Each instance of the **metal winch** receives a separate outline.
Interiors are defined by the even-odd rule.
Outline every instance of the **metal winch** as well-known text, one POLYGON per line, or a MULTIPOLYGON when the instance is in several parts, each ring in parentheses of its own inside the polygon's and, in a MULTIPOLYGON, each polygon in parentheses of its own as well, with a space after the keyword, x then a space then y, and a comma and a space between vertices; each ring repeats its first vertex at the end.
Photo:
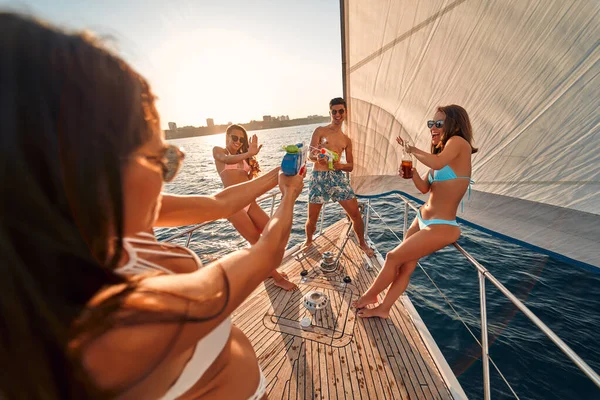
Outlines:
POLYGON ((329 251, 327 251, 322 254, 322 260, 320 265, 320 269, 324 272, 328 273, 336 271, 337 267, 337 258, 336 258, 334 253, 329 251))

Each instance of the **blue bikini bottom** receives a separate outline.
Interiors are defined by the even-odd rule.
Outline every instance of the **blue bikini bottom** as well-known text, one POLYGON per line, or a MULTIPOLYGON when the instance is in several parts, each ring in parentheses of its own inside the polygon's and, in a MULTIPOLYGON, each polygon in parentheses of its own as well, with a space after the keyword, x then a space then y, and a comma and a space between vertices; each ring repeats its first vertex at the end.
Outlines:
POLYGON ((432 219, 428 220, 424 220, 422 217, 420 210, 419 209, 417 216, 419 227, 420 229, 424 229, 426 227, 430 225, 442 224, 447 225, 457 226, 458 228, 458 223, 454 220, 432 219))

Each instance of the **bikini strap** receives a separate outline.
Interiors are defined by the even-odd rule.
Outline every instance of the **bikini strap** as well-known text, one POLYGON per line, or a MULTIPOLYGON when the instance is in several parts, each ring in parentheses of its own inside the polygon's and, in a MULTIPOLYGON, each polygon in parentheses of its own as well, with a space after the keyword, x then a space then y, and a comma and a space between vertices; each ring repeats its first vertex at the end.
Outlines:
MULTIPOLYGON (((467 178, 469 179, 469 183, 467 191, 468 195, 468 200, 470 200, 471 194, 471 188, 474 183, 475 185, 475 181, 474 181, 469 177, 459 177, 462 178, 467 178)), ((464 195, 463 198, 461 201, 461 213, 464 213, 464 195)))
MULTIPOLYGON (((140 257, 141 254, 152 254, 170 256, 168 257, 190 258, 194 259, 198 265, 198 269, 202 267, 202 262, 191 249, 170 243, 159 242, 131 237, 127 237, 123 239, 123 246, 129 256, 129 260, 127 264, 117 269, 117 272, 122 273, 134 274, 146 272, 150 270, 159 271, 172 274, 172 271, 156 263, 147 260, 140 257), (158 247, 167 247, 171 249, 181 249, 186 253, 179 253, 170 251, 142 248, 134 246, 134 244, 139 244, 158 247)), ((137 236, 147 236, 139 234, 137 236)))

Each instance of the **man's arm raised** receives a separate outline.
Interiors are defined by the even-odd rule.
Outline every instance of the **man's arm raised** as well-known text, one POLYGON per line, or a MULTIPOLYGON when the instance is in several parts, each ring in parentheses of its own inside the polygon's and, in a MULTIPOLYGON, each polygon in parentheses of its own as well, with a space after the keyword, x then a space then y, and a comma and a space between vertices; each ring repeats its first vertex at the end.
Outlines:
POLYGON ((195 224, 229 217, 269 190, 277 186, 279 167, 253 180, 229 187, 214 195, 208 196, 184 196, 163 194, 161 211, 154 226, 160 227, 168 227, 195 224))

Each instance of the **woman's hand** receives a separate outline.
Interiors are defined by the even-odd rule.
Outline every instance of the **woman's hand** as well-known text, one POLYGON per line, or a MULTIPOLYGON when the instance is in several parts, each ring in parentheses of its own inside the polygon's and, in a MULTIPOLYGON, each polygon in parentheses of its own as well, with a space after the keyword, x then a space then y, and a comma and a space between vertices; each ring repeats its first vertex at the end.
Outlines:
POLYGON ((404 147, 404 148, 409 154, 413 152, 414 147, 409 144, 409 143, 404 141, 399 135, 396 139, 397 143, 404 147))
MULTIPOLYGON (((398 174, 403 178, 408 179, 410 179, 404 176, 404 171, 402 167, 400 167, 398 171, 398 174)), ((412 169, 411 167, 412 177, 413 179, 417 174, 417 170, 413 167, 412 169)))
POLYGON ((299 174, 292 176, 287 176, 280 171, 279 174, 279 185, 282 197, 289 196, 295 201, 302 191, 304 184, 304 178, 306 174, 306 167, 304 170, 301 174, 299 174))
POLYGON ((262 147, 262 145, 258 146, 258 141, 257 134, 256 136, 255 134, 250 137, 249 142, 249 146, 248 153, 250 156, 254 156, 258 154, 262 147))

